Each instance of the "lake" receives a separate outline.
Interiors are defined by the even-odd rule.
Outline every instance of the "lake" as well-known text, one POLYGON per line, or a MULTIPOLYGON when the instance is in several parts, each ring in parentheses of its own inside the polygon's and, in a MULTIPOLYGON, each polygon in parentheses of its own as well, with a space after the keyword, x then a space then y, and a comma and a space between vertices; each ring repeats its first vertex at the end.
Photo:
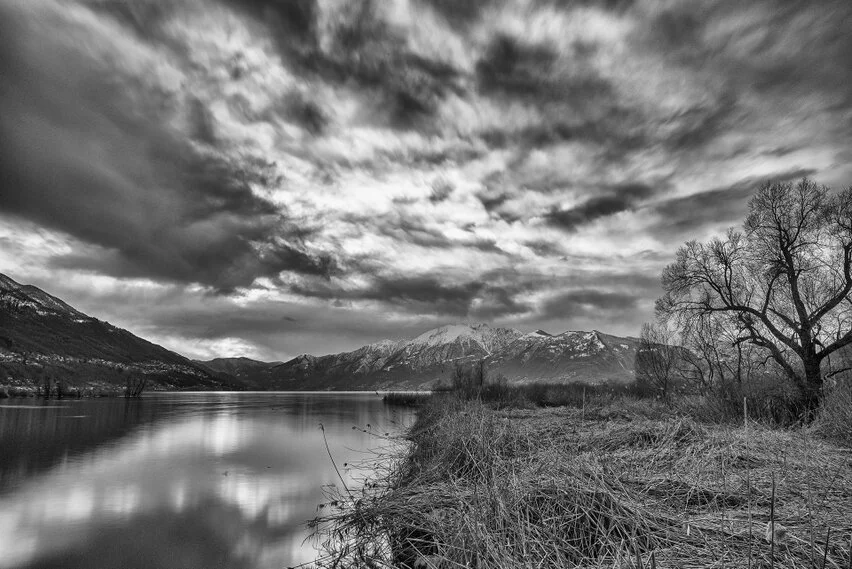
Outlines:
POLYGON ((56 400, 0 399, 0 567, 149 569, 159 567, 181 569, 280 568, 308 562, 317 557, 304 522, 316 516, 325 486, 342 484, 328 453, 320 425, 324 427, 328 448, 348 485, 356 485, 365 472, 350 466, 375 456, 374 451, 391 446, 384 433, 398 434, 413 422, 412 410, 386 407, 375 393, 149 393, 139 400, 111 399, 56 400))

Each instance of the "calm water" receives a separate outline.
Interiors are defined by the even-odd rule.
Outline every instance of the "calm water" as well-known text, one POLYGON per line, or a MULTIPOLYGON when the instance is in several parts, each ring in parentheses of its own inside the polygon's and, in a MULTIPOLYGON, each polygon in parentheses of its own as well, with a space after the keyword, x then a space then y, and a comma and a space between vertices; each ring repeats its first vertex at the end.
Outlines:
POLYGON ((150 394, 138 402, 121 399, 42 401, 32 400, 0 400, 0 567, 151 569, 159 566, 178 569, 279 568, 315 559, 312 542, 302 543, 308 532, 303 523, 317 514, 317 505, 323 501, 323 486, 340 482, 327 453, 319 425, 323 423, 330 450, 348 483, 364 473, 342 468, 373 455, 365 451, 388 445, 383 434, 397 432, 414 420, 411 411, 387 408, 375 394, 232 393, 184 393, 176 394, 150 394))

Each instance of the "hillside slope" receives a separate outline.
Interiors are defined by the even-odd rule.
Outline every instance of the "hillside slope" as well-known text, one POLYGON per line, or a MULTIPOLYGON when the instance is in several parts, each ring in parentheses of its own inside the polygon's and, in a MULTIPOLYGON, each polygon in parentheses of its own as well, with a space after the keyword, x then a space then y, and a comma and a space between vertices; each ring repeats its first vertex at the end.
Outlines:
POLYGON ((0 383, 23 385, 39 384, 46 379, 60 380, 67 385, 108 385, 123 386, 129 376, 146 375, 150 387, 164 389, 218 389, 229 385, 228 381, 218 378, 184 357, 134 335, 127 331, 82 313, 61 300, 31 285, 23 285, 0 273, 0 383))

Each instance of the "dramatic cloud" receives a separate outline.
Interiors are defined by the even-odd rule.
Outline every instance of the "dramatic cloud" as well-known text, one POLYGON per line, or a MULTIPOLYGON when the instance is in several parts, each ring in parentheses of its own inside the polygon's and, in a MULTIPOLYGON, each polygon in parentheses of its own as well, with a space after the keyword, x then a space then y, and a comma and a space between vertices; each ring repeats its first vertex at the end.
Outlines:
POLYGON ((784 183, 798 180, 804 177, 813 176, 815 172, 810 169, 800 169, 778 174, 766 180, 753 178, 746 178, 726 187, 712 189, 685 196, 668 199, 648 206, 647 210, 653 213, 659 221, 652 231, 664 237, 682 235, 692 229, 713 225, 729 226, 738 224, 743 219, 743 212, 747 210, 747 203, 757 187, 767 182, 784 183))
POLYGON ((369 340, 413 334, 450 321, 466 320, 555 331, 588 328, 633 335, 651 315, 660 272, 683 240, 708 238, 743 219, 752 192, 766 180, 789 181, 805 175, 838 188, 852 182, 852 37, 847 31, 852 5, 841 0, 812 5, 773 0, 676 3, 645 0, 133 0, 6 0, 0 11, 0 272, 47 289, 88 312, 195 356, 245 354, 270 359, 353 348, 369 340))
POLYGON ((606 191, 601 194, 590 198, 575 207, 567 209, 555 209, 548 213, 546 217, 551 224, 565 229, 569 231, 575 231, 581 226, 603 217, 629 210, 636 202, 653 194, 653 190, 648 186, 641 184, 629 184, 606 191))
MULTIPOLYGON (((289 222, 285 210, 251 188, 264 188, 275 181, 274 166, 259 156, 223 153, 211 148, 217 144, 210 111, 195 97, 186 101, 187 132, 179 133, 170 122, 181 118, 175 109, 177 93, 169 92, 171 76, 159 84, 140 85, 114 62, 93 62, 90 54, 68 43, 79 35, 59 40, 44 38, 30 45, 24 37, 28 24, 15 15, 4 37, 18 39, 18 57, 4 65, 3 117, 0 121, 0 134, 4 140, 2 175, 6 189, 0 196, 1 210, 66 232, 104 249, 97 259, 79 259, 72 255, 57 261, 67 267, 80 260, 80 267, 126 276, 148 276, 205 284, 224 290, 250 285, 257 277, 274 276, 284 270, 327 275, 335 264, 328 254, 308 252, 301 244, 301 232, 289 222)), ((154 51, 131 42, 124 48, 141 50, 123 63, 156 67, 154 51)), ((167 65, 153 70, 164 74, 179 73, 167 65)), ((99 30, 105 42, 115 30, 99 30)), ((60 17, 56 14, 41 13, 38 18, 60 17)))
POLYGON ((638 303, 640 297, 624 293, 608 292, 592 289, 580 289, 560 294, 548 300, 544 305, 544 311, 552 317, 574 317, 580 315, 589 316, 611 311, 624 311, 634 308, 638 303))

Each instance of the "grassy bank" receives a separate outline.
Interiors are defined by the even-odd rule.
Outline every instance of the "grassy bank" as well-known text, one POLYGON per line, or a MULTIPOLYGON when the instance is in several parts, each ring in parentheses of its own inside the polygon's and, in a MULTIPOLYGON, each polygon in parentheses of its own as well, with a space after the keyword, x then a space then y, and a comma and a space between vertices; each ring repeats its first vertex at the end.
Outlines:
POLYGON ((409 433, 410 446, 384 466, 378 479, 356 494, 336 496, 320 524, 328 555, 320 565, 331 567, 677 567, 852 567, 852 452, 817 436, 813 428, 783 431, 758 424, 718 425, 701 423, 663 405, 623 397, 595 398, 582 407, 495 409, 476 400, 464 401, 452 394, 439 394, 421 408, 417 422, 409 433))

